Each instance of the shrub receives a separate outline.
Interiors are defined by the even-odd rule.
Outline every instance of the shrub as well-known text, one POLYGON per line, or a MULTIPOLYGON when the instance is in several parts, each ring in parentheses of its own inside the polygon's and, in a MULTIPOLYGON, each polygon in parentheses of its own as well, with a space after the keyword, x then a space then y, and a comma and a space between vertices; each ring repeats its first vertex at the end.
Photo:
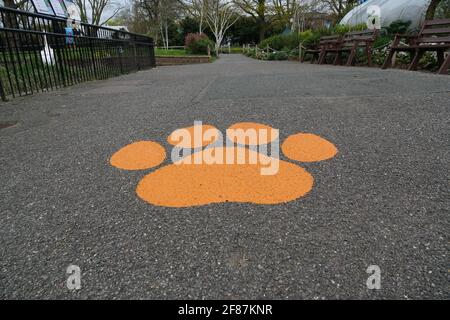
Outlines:
POLYGON ((379 37, 374 41, 373 48, 378 48, 386 46, 391 42, 392 38, 391 36, 387 35, 385 36, 381 36, 379 37))
POLYGON ((330 29, 329 28, 330 34, 344 34, 349 32, 358 31, 362 31, 367 29, 367 24, 365 23, 360 23, 362 24, 352 25, 341 25, 339 24, 330 29))
POLYGON ((211 50, 212 51, 214 47, 214 43, 210 40, 206 34, 192 33, 188 33, 185 39, 185 45, 187 52, 191 53, 192 54, 207 54, 208 52, 208 45, 211 50))
POLYGON ((201 33, 188 33, 185 38, 185 45, 186 47, 190 47, 192 44, 193 43, 201 39, 207 38, 209 37, 205 34, 201 33))
POLYGON ((252 48, 249 48, 251 49, 247 49, 245 52, 245 55, 252 58, 255 58, 256 54, 256 49, 252 48))
POLYGON ((269 54, 269 56, 272 58, 267 60, 287 60, 288 58, 288 54, 286 52, 282 51, 277 51, 279 52, 274 52, 269 54))
POLYGON ((320 37, 323 36, 318 32, 313 32, 312 30, 308 30, 299 34, 302 40, 302 45, 305 47, 311 46, 318 43, 320 41, 320 37))
POLYGON ((406 34, 409 29, 411 25, 411 21, 406 21, 399 20, 392 22, 389 26, 385 28, 388 34, 392 35, 399 34, 406 34))
POLYGON ((419 63, 421 67, 425 69, 429 69, 433 71, 436 71, 439 67, 438 63, 437 62, 437 54, 434 52, 426 52, 421 59, 419 63))
POLYGON ((315 31, 309 30, 299 33, 293 33, 276 35, 268 38, 262 41, 259 45, 261 49, 265 49, 267 46, 275 50, 280 51, 278 50, 288 51, 292 50, 298 47, 301 42, 305 46, 310 46, 319 42, 321 36, 335 34, 342 34, 353 31, 363 30, 367 28, 366 24, 362 24, 354 26, 342 25, 338 25, 332 28, 328 29, 323 29, 315 31))
POLYGON ((268 38, 264 40, 259 44, 260 48, 265 49, 266 47, 270 47, 274 50, 281 50, 284 48, 292 49, 298 46, 301 41, 301 34, 297 33, 289 33, 291 34, 286 34, 276 35, 268 38))

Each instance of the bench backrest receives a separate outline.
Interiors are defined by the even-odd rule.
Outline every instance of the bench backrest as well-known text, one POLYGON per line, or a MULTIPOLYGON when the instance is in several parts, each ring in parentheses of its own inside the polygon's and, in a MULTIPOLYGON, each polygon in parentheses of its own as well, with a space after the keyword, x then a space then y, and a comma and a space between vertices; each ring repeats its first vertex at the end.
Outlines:
POLYGON ((440 20, 429 20, 425 21, 419 34, 417 42, 420 43, 446 43, 450 44, 450 19, 442 19, 440 20))
POLYGON ((329 47, 339 45, 342 41, 342 36, 340 35, 333 35, 331 36, 324 36, 320 38, 319 47, 329 47))
POLYGON ((373 29, 375 30, 367 30, 359 31, 349 32, 344 35, 343 40, 345 44, 349 44, 353 43, 358 40, 362 42, 365 41, 373 41, 377 38, 379 34, 379 30, 373 29))

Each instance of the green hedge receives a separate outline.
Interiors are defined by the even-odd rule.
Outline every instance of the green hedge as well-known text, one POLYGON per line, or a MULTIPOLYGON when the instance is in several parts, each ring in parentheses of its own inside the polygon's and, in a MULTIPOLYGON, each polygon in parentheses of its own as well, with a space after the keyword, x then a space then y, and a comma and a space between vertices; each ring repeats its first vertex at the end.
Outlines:
POLYGON ((186 36, 185 41, 185 43, 186 51, 191 54, 201 54, 206 55, 208 52, 208 48, 209 46, 211 52, 213 51, 214 47, 214 42, 210 40, 206 34, 190 33, 186 36))
POLYGON ((278 50, 289 51, 294 49, 298 47, 300 43, 303 43, 303 46, 307 46, 318 42, 321 36, 336 34, 344 34, 348 32, 354 31, 358 31, 367 29, 367 24, 361 24, 356 26, 338 25, 332 28, 316 30, 317 31, 308 30, 304 32, 298 33, 293 33, 277 35, 268 38, 264 40, 260 43, 259 47, 263 49, 269 47, 274 50, 278 50))

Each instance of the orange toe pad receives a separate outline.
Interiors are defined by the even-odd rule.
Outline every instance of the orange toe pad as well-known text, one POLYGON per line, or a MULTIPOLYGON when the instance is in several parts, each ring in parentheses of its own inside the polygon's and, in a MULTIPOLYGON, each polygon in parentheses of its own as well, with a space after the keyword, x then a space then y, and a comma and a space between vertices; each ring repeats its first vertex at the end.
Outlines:
POLYGON ((112 166, 122 169, 129 170, 139 170, 148 169, 156 166, 162 163, 166 156, 164 148, 160 144, 150 141, 140 141, 128 145, 124 147, 118 151, 111 157, 110 162, 112 166))
POLYGON ((293 160, 304 162, 313 162, 325 160, 332 158, 336 155, 338 151, 336 147, 330 142, 316 135, 312 134, 302 133, 289 136, 283 143, 281 147, 283 153, 287 157, 293 160))

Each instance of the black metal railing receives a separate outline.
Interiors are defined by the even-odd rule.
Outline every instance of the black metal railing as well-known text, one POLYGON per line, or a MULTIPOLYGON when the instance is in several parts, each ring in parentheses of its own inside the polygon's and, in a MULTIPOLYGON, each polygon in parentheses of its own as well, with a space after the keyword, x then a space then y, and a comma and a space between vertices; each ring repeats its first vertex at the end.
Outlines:
POLYGON ((153 39, 149 37, 113 29, 86 24, 82 24, 72 33, 66 33, 67 23, 66 19, 0 7, 0 97, 4 100, 13 97, 31 94, 38 92, 51 90, 90 80, 107 78, 134 71, 155 67, 155 60, 153 39))

